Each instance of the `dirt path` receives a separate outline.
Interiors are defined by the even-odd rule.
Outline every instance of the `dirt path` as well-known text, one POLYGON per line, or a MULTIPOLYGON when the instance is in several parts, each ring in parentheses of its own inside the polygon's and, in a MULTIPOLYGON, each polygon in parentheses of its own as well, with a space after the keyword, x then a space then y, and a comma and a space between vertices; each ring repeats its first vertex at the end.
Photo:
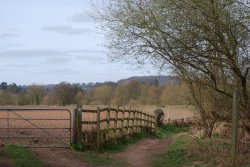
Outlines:
MULTIPOLYGON (((121 160, 127 164, 127 167, 151 167, 151 162, 154 154, 160 153, 166 150, 168 146, 172 139, 144 139, 135 144, 129 145, 126 149, 121 152, 117 153, 112 153, 108 154, 110 157, 121 160)), ((69 149, 59 149, 47 148, 45 149, 32 149, 32 150, 39 158, 40 159, 46 162, 52 166, 53 167, 94 167, 79 159, 73 151, 69 149)), ((84 156, 84 153, 81 155, 84 156)))
MULTIPOLYGON (((108 153, 108 156, 122 161, 126 163, 128 167, 151 167, 152 165, 152 161, 155 154, 161 153, 167 150, 168 146, 171 142, 173 140, 179 136, 180 136, 184 133, 179 134, 175 135, 168 139, 144 139, 135 144, 129 145, 126 149, 121 152, 117 153, 108 153)), ((49 149, 33 149, 33 152, 42 160, 54 167, 94 167, 81 159, 80 161, 80 157, 75 154, 73 150, 67 149, 56 149, 51 148, 49 149)), ((84 156, 84 153, 82 153, 81 156, 84 156)))
POLYGON ((79 157, 76 157, 76 155, 72 150, 68 149, 49 148, 43 149, 43 148, 41 149, 32 149, 32 150, 39 158, 40 159, 46 162, 53 167, 92 167, 92 166, 79 159, 79 157))
POLYGON ((168 145, 169 144, 171 140, 169 139, 144 139, 133 145, 128 146, 125 150, 119 153, 114 155, 115 156, 120 159, 124 161, 128 164, 128 167, 150 167, 151 165, 152 158, 154 154, 160 153, 166 150, 168 145))
POLYGON ((124 161, 128 164, 128 167, 151 167, 152 165, 152 161, 155 154, 158 154, 163 152, 167 150, 169 144, 176 138, 184 134, 185 133, 178 133, 180 134, 173 135, 171 138, 167 139, 144 139, 133 145, 128 146, 125 150, 119 153, 114 155, 115 156, 120 159, 124 161))

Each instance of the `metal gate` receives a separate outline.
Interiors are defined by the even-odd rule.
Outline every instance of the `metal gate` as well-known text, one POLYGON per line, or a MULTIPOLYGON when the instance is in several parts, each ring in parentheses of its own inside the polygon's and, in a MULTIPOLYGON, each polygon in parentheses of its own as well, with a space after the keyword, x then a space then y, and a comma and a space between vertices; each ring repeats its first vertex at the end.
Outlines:
POLYGON ((30 108, 0 108, 0 142, 7 143, 14 143, 19 145, 23 147, 37 147, 41 148, 50 147, 69 147, 71 143, 72 118, 70 110, 66 109, 52 109, 30 108))

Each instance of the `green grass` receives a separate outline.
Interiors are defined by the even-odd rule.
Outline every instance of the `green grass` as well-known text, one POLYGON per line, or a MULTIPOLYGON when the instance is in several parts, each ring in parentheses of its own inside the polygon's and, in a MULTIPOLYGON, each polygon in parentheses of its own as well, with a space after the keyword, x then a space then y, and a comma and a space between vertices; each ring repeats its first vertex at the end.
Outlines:
POLYGON ((245 162, 247 163, 241 164, 241 166, 239 167, 250 167, 250 162, 245 162))
POLYGON ((90 153, 83 157, 83 160, 87 162, 96 167, 118 167, 116 166, 122 167, 126 166, 126 163, 116 159, 114 159, 108 156, 100 154, 94 153, 90 153))
MULTIPOLYGON (((204 166, 208 167, 212 167, 215 165, 210 165, 206 162, 209 162, 211 158, 207 157, 206 153, 202 153, 198 155, 198 154, 189 152, 189 148, 193 146, 192 145, 193 139, 186 135, 185 135, 178 138, 169 145, 168 150, 164 153, 160 154, 156 156, 154 161, 153 162, 153 166, 156 167, 184 167, 188 166, 199 167, 204 167, 204 166)), ((206 141, 202 144, 210 144, 210 143, 206 141)))
POLYGON ((14 163, 16 167, 48 167, 49 165, 45 163, 40 160, 27 148, 18 147, 17 145, 5 145, 1 151, 1 155, 3 155, 9 159, 11 159, 14 163))
MULTIPOLYGON (((206 167, 223 166, 232 167, 232 162, 230 156, 231 143, 226 140, 215 138, 195 138, 188 135, 184 135, 179 137, 168 146, 168 150, 161 154, 156 155, 153 162, 153 167, 184 167, 188 166, 199 167, 206 167)), ((249 155, 237 155, 240 157, 238 161, 238 167, 250 167, 249 157, 250 153, 246 153, 249 155)))
POLYGON ((185 147, 187 146, 189 141, 185 139, 181 138, 179 138, 174 141, 174 142, 169 145, 168 150, 168 151, 162 154, 158 155, 157 156, 153 163, 153 166, 158 167, 181 167, 186 165, 192 158, 193 157, 186 157, 185 147))
POLYGON ((178 126, 178 127, 172 124, 169 124, 158 128, 156 132, 156 136, 160 138, 168 138, 174 134, 176 134, 182 132, 187 132, 189 129, 189 127, 184 125, 182 126, 178 126))

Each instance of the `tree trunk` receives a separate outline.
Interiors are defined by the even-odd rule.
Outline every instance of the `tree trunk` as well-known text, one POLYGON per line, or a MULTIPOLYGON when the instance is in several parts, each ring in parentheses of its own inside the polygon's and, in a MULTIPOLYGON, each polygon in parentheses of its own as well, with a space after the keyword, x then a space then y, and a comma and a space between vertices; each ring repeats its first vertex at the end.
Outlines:
POLYGON ((204 133, 204 137, 208 137, 211 138, 212 136, 215 123, 215 121, 213 121, 208 125, 207 126, 204 133))

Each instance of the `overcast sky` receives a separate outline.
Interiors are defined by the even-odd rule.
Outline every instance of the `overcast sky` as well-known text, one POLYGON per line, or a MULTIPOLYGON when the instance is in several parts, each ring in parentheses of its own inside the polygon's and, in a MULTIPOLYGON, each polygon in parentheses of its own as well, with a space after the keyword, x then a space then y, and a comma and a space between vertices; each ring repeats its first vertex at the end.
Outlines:
POLYGON ((39 84, 58 83, 64 81, 72 83, 114 81, 132 76, 145 75, 157 75, 156 71, 136 70, 126 65, 108 62, 106 57, 107 51, 102 45, 104 42, 104 38, 95 27, 99 26, 88 16, 89 5, 86 0, 0 0, 0 82, 4 81, 10 83, 14 82, 18 84, 39 84))

